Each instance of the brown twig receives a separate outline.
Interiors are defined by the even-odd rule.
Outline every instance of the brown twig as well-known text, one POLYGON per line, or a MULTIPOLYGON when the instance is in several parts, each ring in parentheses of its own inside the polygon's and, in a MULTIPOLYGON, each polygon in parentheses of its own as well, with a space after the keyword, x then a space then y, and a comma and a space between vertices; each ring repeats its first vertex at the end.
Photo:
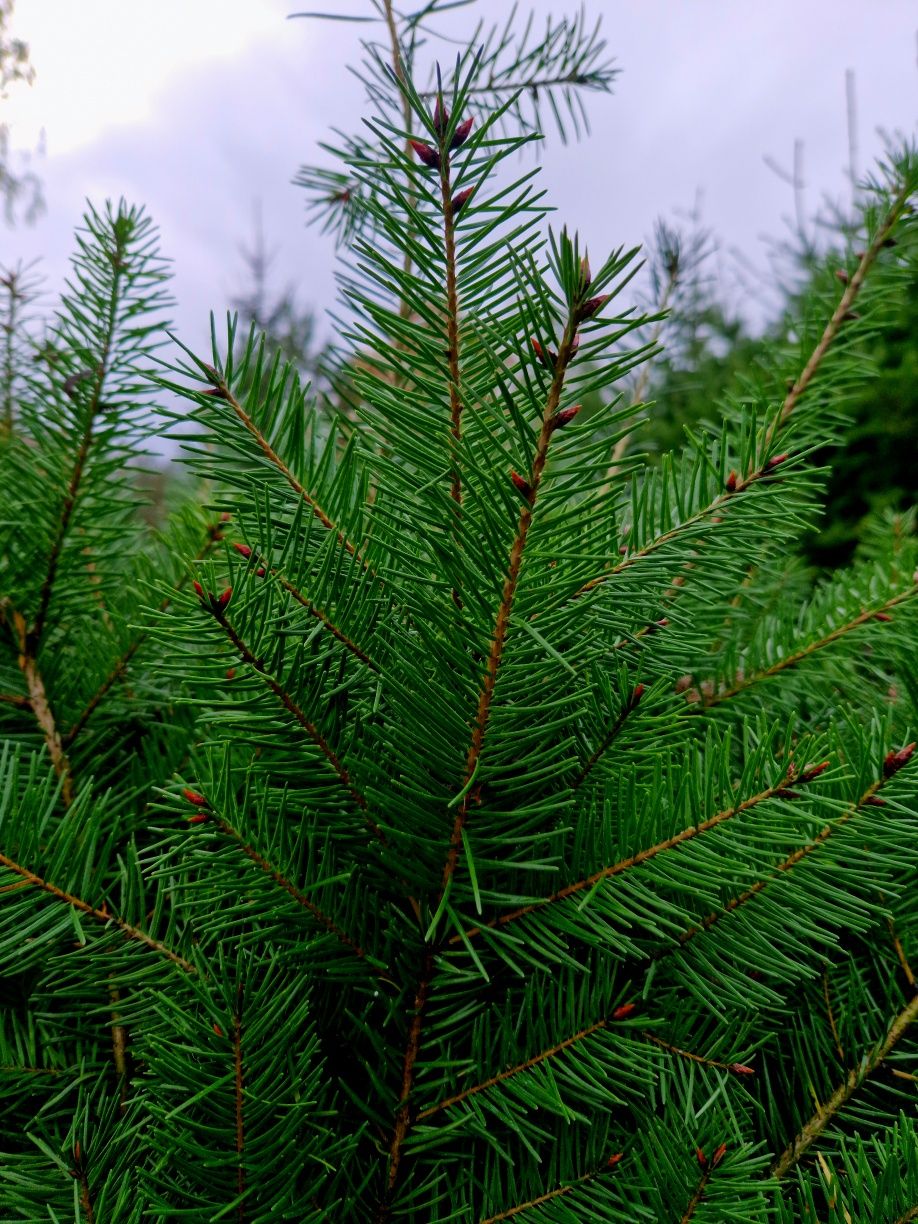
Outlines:
POLYGON ((23 616, 17 609, 0 609, 0 616, 9 617, 18 643, 18 664, 25 680, 29 696, 28 703, 42 732, 53 768, 61 783, 61 796, 65 805, 69 806, 73 800, 73 780, 70 762, 65 752, 38 663, 23 616))
POLYGON ((517 1216, 523 1212, 540 1206, 568 1194, 579 1186, 593 1180, 618 1165, 622 1157, 622 1153, 618 1152, 609 1157, 605 1164, 567 1184, 497 1214, 482 1219, 479 1224, 493 1224, 517 1216))
POLYGON ((918 996, 917 994, 893 1020, 884 1038, 858 1066, 851 1070, 826 1103, 819 1107, 773 1165, 770 1171, 772 1178, 780 1179, 792 1169, 863 1083, 878 1069, 907 1030, 918 1017, 918 996))
POLYGON ((191 963, 143 931, 104 908, 97 908, 40 877, 4 854, 0 853, 0 864, 21 877, 24 882, 38 888, 43 891, 105 925, 114 924, 127 938, 136 940, 165 957, 188 973, 195 973, 196 969, 191 963))
MULTIPOLYGON (((549 896, 502 915, 481 926, 472 927, 464 932, 465 939, 471 939, 481 934, 483 930, 505 926, 549 905, 554 904, 593 887, 604 880, 619 875, 724 823, 741 813, 774 796, 788 784, 788 778, 786 774, 778 783, 759 792, 735 806, 722 810, 701 823, 690 827, 639 852, 565 886, 549 896)), ((451 945, 459 942, 463 937, 455 934, 450 940, 451 945)))
MULTIPOLYGON (((222 817, 214 814, 212 818, 215 826, 223 833, 237 843, 243 853, 295 901, 309 912, 319 924, 364 961, 368 960, 367 954, 361 946, 305 895, 268 860, 244 840, 243 835, 222 817)), ((382 978, 387 978, 388 971, 371 964, 372 971, 382 978)))
POLYGON ((267 672, 262 661, 256 657, 239 635, 222 608, 212 603, 208 608, 244 662, 251 666, 294 719, 303 729, 331 766, 349 796, 361 811, 368 826, 381 841, 385 841, 382 831, 366 814, 367 800, 354 786, 347 769, 321 733, 279 681, 267 672))
POLYGON ((840 1060, 844 1062, 845 1056, 835 1019, 830 997, 828 967, 826 965, 823 970, 822 979, 823 992, 827 1016, 833 1038, 834 1044, 840 1060))
POLYGON ((879 606, 866 610, 821 638, 797 650, 767 667, 752 673, 730 688, 719 691, 706 698, 695 709, 702 710, 718 704, 783 671, 794 667, 814 653, 832 644, 854 630, 886 614, 891 610, 918 595, 918 585, 914 585, 909 589, 889 599, 879 606))

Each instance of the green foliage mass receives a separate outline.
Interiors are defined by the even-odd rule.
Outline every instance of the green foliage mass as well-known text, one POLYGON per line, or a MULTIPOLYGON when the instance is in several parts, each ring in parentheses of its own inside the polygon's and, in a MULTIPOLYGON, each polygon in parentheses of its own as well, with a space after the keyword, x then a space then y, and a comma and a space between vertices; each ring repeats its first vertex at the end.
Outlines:
POLYGON ((878 325, 916 274, 918 152, 893 149, 869 184, 846 279, 814 277, 782 331, 723 399, 723 414, 653 466, 626 454, 634 374, 653 353, 660 316, 631 306, 639 253, 619 248, 591 261, 564 227, 551 227, 536 173, 514 159, 541 116, 580 123, 582 91, 612 83, 599 34, 578 17, 539 42, 530 29, 485 32, 423 93, 420 37, 439 4, 401 20, 384 4, 404 56, 368 44, 362 73, 374 107, 363 135, 339 143, 344 169, 311 177, 345 246, 338 342, 349 398, 338 415, 232 316, 204 358, 167 338, 165 269, 150 219, 125 203, 90 212, 78 234, 71 283, 42 346, 10 342, 0 524, 0 1217, 12 1221, 555 1221, 908 1221, 918 1209, 915 1115, 918 775, 914 746, 918 542, 912 513, 875 515, 850 566, 817 583, 798 556, 825 494, 824 454, 844 441, 878 325), (159 531, 138 508, 136 470, 163 419, 181 439, 192 493, 159 531))

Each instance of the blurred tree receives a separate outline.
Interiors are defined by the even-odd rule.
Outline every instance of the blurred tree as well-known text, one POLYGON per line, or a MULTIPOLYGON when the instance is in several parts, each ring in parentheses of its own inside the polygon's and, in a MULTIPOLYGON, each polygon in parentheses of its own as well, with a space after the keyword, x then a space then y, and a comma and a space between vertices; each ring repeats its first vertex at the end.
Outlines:
MULTIPOLYGON (((36 173, 28 168, 28 154, 19 154, 20 160, 25 159, 22 170, 14 170, 9 124, 0 121, 0 199, 7 224, 12 225, 16 219, 16 211, 19 206, 24 206, 24 219, 29 222, 35 219, 43 209, 44 205, 40 181, 36 173)), ((28 44, 11 34, 10 29, 15 0, 0 0, 0 101, 7 99, 10 86, 22 83, 31 84, 36 74, 30 61, 28 44)))

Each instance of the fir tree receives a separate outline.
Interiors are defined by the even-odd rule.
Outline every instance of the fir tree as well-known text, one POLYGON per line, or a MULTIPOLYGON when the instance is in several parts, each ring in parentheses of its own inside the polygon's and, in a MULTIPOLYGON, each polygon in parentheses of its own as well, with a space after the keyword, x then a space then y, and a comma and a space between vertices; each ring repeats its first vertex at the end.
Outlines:
POLYGON ((88 214, 57 321, 20 380, 2 455, 3 520, 0 685, 0 1072, 4 1085, 0 1197, 3 1219, 315 1221, 907 1221, 918 1211, 915 1099, 918 794, 913 749, 918 548, 911 516, 878 520, 852 567, 814 589, 794 552, 819 507, 824 474, 811 457, 844 435, 846 399, 864 378, 862 339, 914 264, 918 154, 908 146, 889 156, 866 189, 856 256, 801 302, 793 332, 731 402, 724 420, 654 467, 613 452, 634 418, 629 375, 653 354, 657 319, 628 307, 639 253, 620 249, 592 262, 564 226, 551 228, 534 173, 513 158, 534 136, 526 96, 578 115, 578 89, 611 81, 598 35, 580 19, 555 25, 536 64, 513 34, 486 33, 424 92, 415 39, 438 4, 399 24, 386 2, 395 62, 368 42, 365 73, 375 110, 364 137, 341 141, 348 208, 339 345, 350 364, 355 423, 317 412, 294 371, 230 318, 205 358, 181 347, 162 357, 165 271, 148 218, 124 204, 88 214), (198 495, 157 535, 137 512, 136 485, 156 388, 200 480, 198 495))

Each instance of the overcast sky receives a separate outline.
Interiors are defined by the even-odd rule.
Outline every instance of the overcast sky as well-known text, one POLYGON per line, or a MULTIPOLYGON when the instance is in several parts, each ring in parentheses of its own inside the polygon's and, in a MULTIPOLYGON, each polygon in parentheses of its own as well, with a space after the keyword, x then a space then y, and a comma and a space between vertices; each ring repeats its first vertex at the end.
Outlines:
MULTIPOLYGON (((301 300, 322 309, 333 301, 335 255, 330 240, 304 226, 304 196, 290 181, 300 164, 322 158, 316 146, 332 126, 355 132, 361 112, 361 84, 346 71, 368 26, 285 19, 308 4, 282 0, 17 0, 14 31, 29 42, 38 79, 32 89, 16 89, 3 110, 16 146, 34 145, 43 129, 47 153, 35 163, 43 178, 48 211, 34 227, 0 228, 0 264, 41 254, 51 288, 59 283, 84 200, 121 196, 145 204, 162 231, 163 252, 174 260, 178 331, 192 344, 201 344, 209 309, 221 311, 244 280, 239 244, 252 241, 254 204, 260 200, 268 246, 277 250, 275 278, 296 284, 301 300)), ((563 147, 552 132, 541 155, 545 186, 561 220, 584 233, 596 261, 612 246, 641 242, 656 218, 689 209, 701 192, 704 223, 718 235, 723 252, 735 247, 764 268, 764 235, 780 236, 793 206, 792 192, 764 162, 767 155, 789 168, 796 138, 803 141, 808 204, 849 196, 845 72, 855 70, 860 170, 880 148, 877 128, 915 133, 918 110, 918 10, 912 0, 721 0, 587 0, 587 14, 603 16, 605 37, 621 71, 613 95, 588 98, 593 134, 586 145, 563 147)), ((362 0, 323 0, 319 7, 343 13, 367 12, 362 0)), ((510 11, 510 0, 489 0, 479 8, 500 19, 510 11)), ((562 0, 533 0, 540 14, 571 11, 562 0)), ((473 25, 468 12, 456 18, 461 28, 473 25)))

